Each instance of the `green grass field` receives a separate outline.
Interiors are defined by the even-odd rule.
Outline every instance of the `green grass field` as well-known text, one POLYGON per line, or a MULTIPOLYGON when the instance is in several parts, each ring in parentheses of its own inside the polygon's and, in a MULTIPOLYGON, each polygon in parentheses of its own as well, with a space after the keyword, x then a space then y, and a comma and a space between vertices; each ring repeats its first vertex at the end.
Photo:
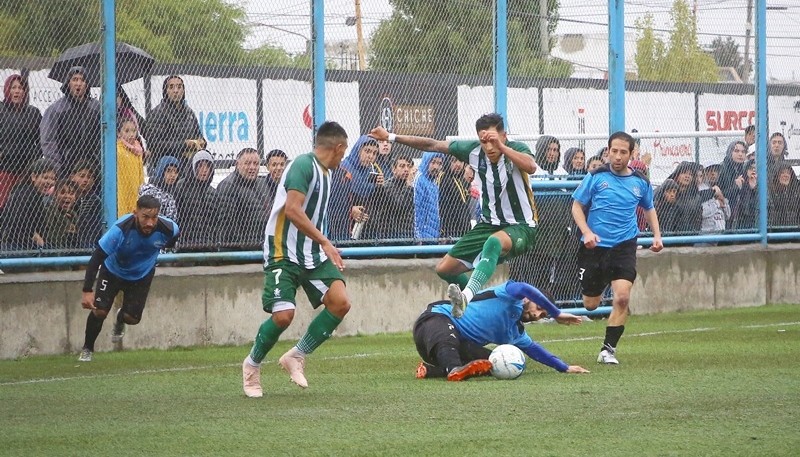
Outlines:
MULTIPOLYGON (((48 456, 205 455, 313 456, 441 455, 664 456, 800 456, 800 305, 631 317, 619 349, 620 367, 599 366, 595 361, 606 323, 602 320, 577 327, 533 324, 527 328, 533 337, 568 362, 590 368, 591 375, 564 375, 532 361, 521 378, 506 382, 484 377, 459 383, 413 378, 418 359, 409 333, 332 339, 308 359, 306 373, 311 387, 305 391, 290 383, 272 360, 261 369, 265 398, 249 400, 242 395, 240 364, 249 347, 226 347, 98 353, 90 364, 77 364, 75 355, 0 361, 0 455, 48 456)), ((291 343, 281 341, 268 359, 275 360, 291 343)))

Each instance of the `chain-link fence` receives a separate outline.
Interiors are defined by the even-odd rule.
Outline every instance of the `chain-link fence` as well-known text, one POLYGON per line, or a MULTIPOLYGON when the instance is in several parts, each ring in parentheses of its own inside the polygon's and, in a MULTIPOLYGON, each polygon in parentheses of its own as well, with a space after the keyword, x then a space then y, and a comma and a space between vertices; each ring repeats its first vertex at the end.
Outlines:
MULTIPOLYGON (((164 214, 177 220, 183 232, 176 252, 259 251, 265 223, 285 164, 312 148, 312 13, 310 1, 230 2, 219 0, 117 0, 117 40, 133 48, 118 49, 117 171, 100 169, 99 45, 81 47, 100 40, 100 1, 65 0, 36 6, 31 1, 0 11, 0 76, 5 82, 0 129, 0 197, 4 257, 88 253, 103 228, 100 178, 108 173, 117 179, 117 214, 126 214, 141 192, 160 198, 164 214)), ((480 185, 473 169, 450 157, 372 141, 363 135, 378 124, 395 133, 436 137, 475 136, 475 119, 495 109, 493 70, 495 4, 476 0, 362 2, 355 0, 325 1, 326 117, 346 127, 351 148, 335 177, 328 234, 339 246, 449 244, 479 220, 480 185)), ((769 223, 772 230, 797 231, 800 208, 794 164, 800 159, 800 141, 792 141, 800 124, 800 88, 788 85, 770 85, 769 144, 757 148, 745 130, 756 121, 752 80, 754 40, 747 0, 685 2, 646 0, 625 6, 626 126, 643 134, 633 166, 643 169, 657 186, 656 199, 664 230, 669 234, 746 233, 756 230, 757 202, 747 159, 769 149, 769 223), (708 131, 735 132, 710 139, 691 133, 708 131), (694 175, 685 194, 683 173, 689 169, 694 175)), ((539 165, 538 177, 579 176, 602 161, 608 124, 608 7, 575 1, 508 0, 508 46, 507 131, 527 142, 539 165), (557 153, 548 155, 549 138, 559 139, 557 153)), ((572 281, 561 262, 576 244, 569 209, 571 188, 577 180, 564 178, 569 187, 536 191, 541 237, 535 258, 525 260, 522 274, 550 283, 572 281)), ((768 73, 775 82, 793 81, 798 58, 786 18, 800 20, 800 8, 792 5, 768 17, 768 73)))

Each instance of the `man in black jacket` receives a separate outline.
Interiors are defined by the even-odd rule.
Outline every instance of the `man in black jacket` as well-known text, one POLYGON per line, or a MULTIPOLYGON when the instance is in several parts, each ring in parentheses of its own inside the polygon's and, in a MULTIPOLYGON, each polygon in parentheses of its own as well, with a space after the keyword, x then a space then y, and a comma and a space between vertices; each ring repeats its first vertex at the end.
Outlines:
POLYGON ((271 210, 272 201, 268 198, 270 193, 267 178, 258 176, 260 165, 260 157, 257 150, 250 148, 244 148, 236 156, 236 170, 224 179, 217 188, 217 202, 218 216, 217 235, 221 249, 237 250, 241 249, 252 250, 260 249, 263 243, 265 227, 271 210))

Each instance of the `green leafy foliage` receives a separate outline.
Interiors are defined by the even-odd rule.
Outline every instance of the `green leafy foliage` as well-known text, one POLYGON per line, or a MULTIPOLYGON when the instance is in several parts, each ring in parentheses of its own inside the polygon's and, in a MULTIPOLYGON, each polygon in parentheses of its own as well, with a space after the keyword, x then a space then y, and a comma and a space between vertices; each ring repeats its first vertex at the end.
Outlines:
MULTIPOLYGON (((383 71, 444 74, 487 75, 492 73, 493 59, 493 26, 494 16, 493 3, 476 0, 437 2, 426 0, 391 0, 394 12, 390 19, 382 23, 372 36, 370 68, 383 71)), ((542 77, 567 77, 573 72, 570 63, 556 59, 542 58, 550 52, 542 49, 539 31, 539 0, 509 0, 508 5, 508 50, 509 73, 513 76, 542 77)), ((557 23, 558 0, 548 0, 548 30, 552 33, 557 23)))
MULTIPOLYGON (((252 50, 245 49, 243 45, 249 32, 244 9, 224 0, 116 0, 116 25, 117 39, 144 49, 159 62, 225 65, 253 65, 295 67, 309 67, 308 57, 295 58, 279 47, 265 46, 252 50)), ((0 0, 0 55, 54 57, 68 48, 101 39, 101 1, 63 0, 49 2, 0 0)))
POLYGON ((716 82, 719 78, 717 65, 712 57, 700 48, 697 37, 696 19, 691 13, 688 5, 685 0, 675 0, 671 13, 673 27, 667 44, 655 34, 653 27, 653 17, 649 13, 634 22, 640 30, 636 45, 637 51, 635 59, 638 70, 639 79, 653 81, 678 82, 716 82))
POLYGON ((739 50, 739 46, 733 38, 729 36, 724 39, 721 37, 716 37, 712 42, 710 46, 712 51, 712 56, 719 67, 731 67, 735 69, 741 79, 744 75, 745 67, 744 59, 739 50))

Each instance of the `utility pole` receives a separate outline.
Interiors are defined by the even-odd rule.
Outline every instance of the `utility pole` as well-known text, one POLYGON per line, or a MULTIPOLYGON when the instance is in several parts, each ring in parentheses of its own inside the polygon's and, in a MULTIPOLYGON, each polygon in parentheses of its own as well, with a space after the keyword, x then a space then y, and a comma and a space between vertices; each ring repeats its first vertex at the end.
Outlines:
POLYGON ((359 66, 359 70, 362 71, 366 70, 366 65, 365 50, 362 26, 361 0, 355 0, 355 12, 357 36, 357 47, 359 66))
POLYGON ((745 41, 744 56, 744 62, 742 79, 744 83, 748 83, 750 78, 751 69, 750 52, 750 47, 751 35, 753 27, 753 0, 748 0, 747 8, 745 41))
POLYGON ((540 50, 542 59, 547 59, 549 55, 549 32, 548 25, 549 27, 548 14, 548 0, 539 0, 540 36, 540 50))

